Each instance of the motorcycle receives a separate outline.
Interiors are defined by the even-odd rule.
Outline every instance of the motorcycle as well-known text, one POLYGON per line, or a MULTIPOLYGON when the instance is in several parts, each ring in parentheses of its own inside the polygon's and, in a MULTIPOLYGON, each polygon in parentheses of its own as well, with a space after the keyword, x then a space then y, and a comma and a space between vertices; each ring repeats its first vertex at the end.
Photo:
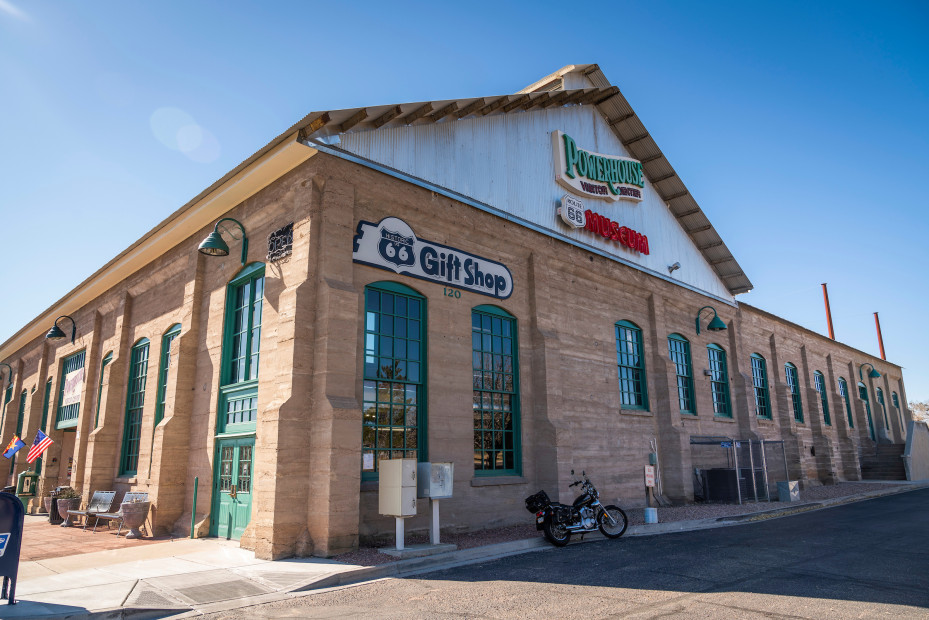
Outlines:
POLYGON ((615 539, 621 537, 627 529, 627 517, 623 510, 614 505, 602 505, 599 500, 599 493, 582 470, 582 480, 577 480, 568 487, 581 486, 581 493, 570 506, 551 501, 544 489, 525 499, 526 508, 536 516, 536 530, 542 530, 545 538, 555 546, 560 547, 567 545, 572 534, 578 533, 583 534, 599 530, 606 538, 615 539))

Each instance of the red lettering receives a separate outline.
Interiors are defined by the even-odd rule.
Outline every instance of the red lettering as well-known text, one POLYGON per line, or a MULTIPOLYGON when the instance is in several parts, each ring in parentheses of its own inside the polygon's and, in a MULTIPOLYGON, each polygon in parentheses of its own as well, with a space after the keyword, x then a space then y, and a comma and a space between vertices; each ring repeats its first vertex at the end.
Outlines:
POLYGON ((620 227, 618 223, 614 221, 610 221, 611 226, 610 227, 611 231, 610 238, 613 240, 618 240, 620 235, 619 231, 620 227))
POLYGON ((587 208, 585 212, 585 229, 602 236, 607 239, 613 240, 641 253, 648 255, 650 251, 647 237, 636 231, 625 226, 620 226, 618 222, 613 221, 587 208))
POLYGON ((628 245, 628 237, 629 229, 624 226, 619 229, 619 241, 624 245, 628 245))
POLYGON ((647 236, 643 235, 641 237, 641 242, 639 248, 640 252, 646 255, 650 254, 647 236))

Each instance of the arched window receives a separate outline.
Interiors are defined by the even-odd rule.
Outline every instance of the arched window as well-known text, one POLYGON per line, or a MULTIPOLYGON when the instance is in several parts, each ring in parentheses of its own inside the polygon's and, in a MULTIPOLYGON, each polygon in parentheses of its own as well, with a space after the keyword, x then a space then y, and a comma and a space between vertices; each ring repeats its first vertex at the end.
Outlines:
POLYGON ((710 376, 712 399, 713 399, 714 415, 722 417, 732 417, 729 392, 728 371, 725 349, 715 344, 707 345, 710 376))
POLYGON ((838 381, 839 392, 844 401, 849 425, 850 428, 854 428, 854 423, 847 383, 844 378, 840 377, 838 381))
POLYGON ((882 389, 879 386, 876 390, 878 403, 881 405, 885 425, 885 429, 890 430, 889 419, 887 413, 884 397, 882 389))
POLYGON ((648 404, 646 379, 641 330, 633 323, 624 320, 615 324, 618 374, 622 408, 648 410, 648 404))
POLYGON ((256 430, 258 405, 257 400, 265 267, 264 263, 253 263, 242 269, 228 285, 227 289, 219 403, 219 417, 217 426, 220 433, 248 433, 256 430))
POLYGON ((379 282, 365 287, 365 323, 364 348, 362 466, 363 479, 373 479, 377 475, 379 460, 395 458, 416 458, 423 462, 427 459, 425 426, 426 418, 425 378, 426 368, 426 299, 412 288, 393 282, 379 282))
POLYGON ((829 410, 828 399, 825 387, 825 381, 823 373, 819 371, 814 371, 814 386, 820 396, 823 413, 824 423, 827 425, 831 425, 831 418, 829 410))
POLYGON ((146 338, 142 338, 131 348, 126 405, 126 409, 120 471, 121 476, 135 475, 137 473, 140 448, 140 440, 147 376, 150 341, 146 338))
POLYGON ((786 380, 791 397, 793 411, 795 421, 802 424, 804 420, 803 416, 802 403, 799 386, 798 372, 796 366, 789 362, 785 364, 785 372, 786 380))
POLYGON ((81 395, 84 378, 85 351, 81 351, 62 359, 56 425, 56 429, 71 428, 76 427, 78 422, 81 395))
POLYGON ((475 474, 518 475, 520 463, 519 430, 518 353, 516 321, 509 313, 493 306, 481 305, 472 309, 472 359, 473 381, 474 453, 475 474))
POLYGON ((869 431, 869 435, 872 441, 876 439, 867 388, 863 382, 858 382, 859 398, 864 402, 869 431))
POLYGON ((175 324, 165 332, 162 338, 158 377, 158 389, 157 394, 155 416, 153 428, 158 425, 164 416, 164 411, 167 395, 167 387, 173 351, 173 343, 181 331, 181 324, 175 324))
MULTIPOLYGON (((40 425, 40 429, 48 435, 49 431, 47 427, 49 407, 50 406, 52 387, 52 378, 48 378, 46 382, 43 398, 42 413, 40 425)), ((40 474, 42 470, 43 458, 41 456, 36 460, 35 471, 36 474, 40 474)))
POLYGON ((696 411, 694 397, 692 364, 689 341, 680 334, 671 334, 668 338, 669 356, 676 369, 676 384, 679 403, 679 409, 682 414, 696 415, 696 411))
POLYGON ((99 416, 102 398, 102 394, 104 378, 104 372, 107 366, 112 362, 113 355, 112 350, 104 356, 102 360, 98 385, 96 409, 95 415, 94 428, 96 429, 99 425, 99 416))
POLYGON ((892 392, 892 402, 894 407, 898 409, 900 408, 900 406, 898 396, 896 392, 892 392))
POLYGON ((765 359, 760 355, 756 353, 751 355, 752 375, 756 417, 772 420, 772 413, 771 409, 765 359))
MULTIPOLYGON (((21 394, 18 412, 15 436, 22 438, 22 428, 25 415, 26 402, 28 395, 28 391, 24 389, 21 394)), ((16 457, 15 453, 11 459, 10 475, 13 475, 15 468, 16 457)))

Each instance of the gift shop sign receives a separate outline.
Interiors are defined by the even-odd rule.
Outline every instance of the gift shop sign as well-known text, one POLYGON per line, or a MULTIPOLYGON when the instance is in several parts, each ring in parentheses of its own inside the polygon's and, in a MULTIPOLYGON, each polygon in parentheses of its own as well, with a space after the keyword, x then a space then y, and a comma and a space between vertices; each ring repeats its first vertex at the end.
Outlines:
POLYGON ((564 195, 557 211, 564 223, 574 228, 581 228, 610 240, 615 241, 633 250, 646 255, 650 254, 648 237, 638 232, 589 209, 585 209, 582 201, 569 195, 564 195))
POLYGON ((568 190, 581 195, 616 201, 623 199, 641 202, 644 185, 641 161, 628 158, 599 154, 580 149, 571 137, 560 131, 553 131, 552 138, 556 181, 568 190))
POLYGON ((353 261, 405 275, 501 299, 509 298, 513 291, 513 280, 509 269, 503 264, 447 246, 417 238, 410 226, 398 217, 388 217, 376 224, 364 221, 359 222, 354 240, 353 261))

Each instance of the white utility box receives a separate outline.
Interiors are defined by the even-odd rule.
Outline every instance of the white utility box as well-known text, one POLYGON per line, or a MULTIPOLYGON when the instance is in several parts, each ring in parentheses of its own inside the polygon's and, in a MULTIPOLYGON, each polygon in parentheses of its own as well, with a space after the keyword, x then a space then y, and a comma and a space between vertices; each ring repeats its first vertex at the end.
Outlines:
POLYGON ((417 461, 413 459, 392 459, 379 461, 379 512, 383 515, 401 517, 415 516, 417 511, 416 499, 417 483, 417 461))
POLYGON ((451 498, 453 492, 454 464, 450 462, 442 463, 419 462, 418 467, 418 491, 417 495, 419 498, 442 499, 451 498))

